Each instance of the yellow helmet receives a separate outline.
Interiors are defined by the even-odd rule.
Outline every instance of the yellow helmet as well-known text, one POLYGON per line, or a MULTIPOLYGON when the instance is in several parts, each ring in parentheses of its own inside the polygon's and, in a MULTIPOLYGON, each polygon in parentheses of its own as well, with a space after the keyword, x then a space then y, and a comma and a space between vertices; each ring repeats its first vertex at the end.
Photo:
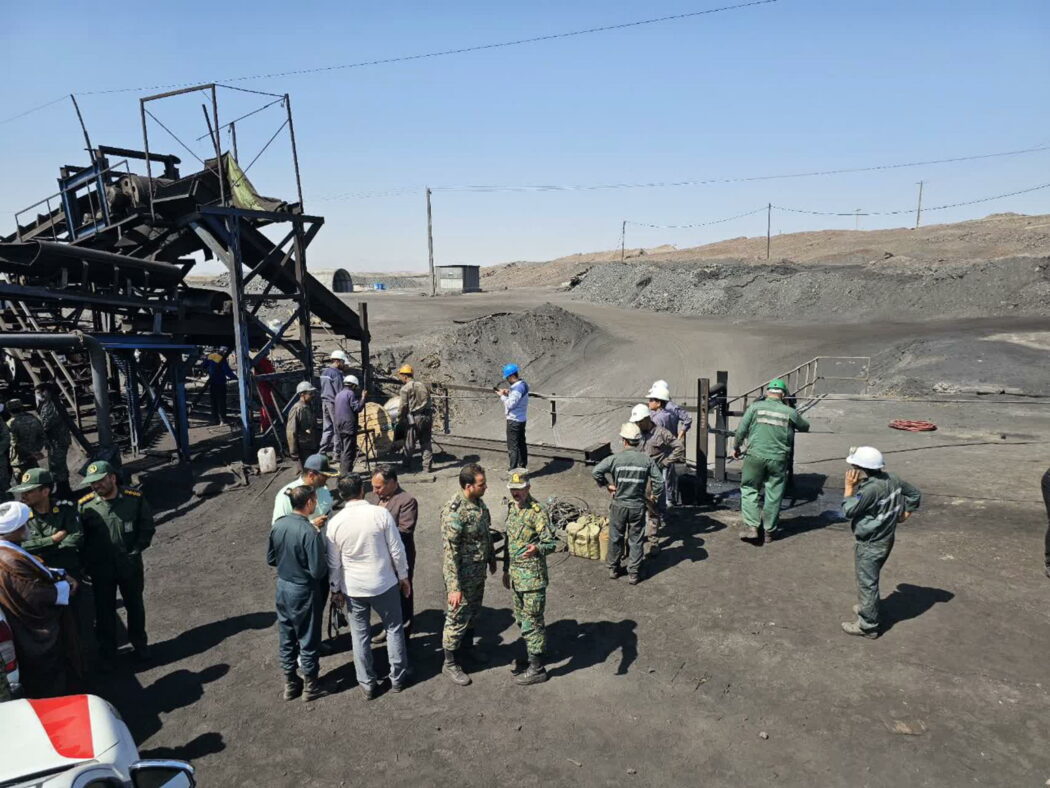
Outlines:
POLYGON ((414 371, 412 366, 408 364, 404 364, 398 369, 398 374, 413 375, 414 371))

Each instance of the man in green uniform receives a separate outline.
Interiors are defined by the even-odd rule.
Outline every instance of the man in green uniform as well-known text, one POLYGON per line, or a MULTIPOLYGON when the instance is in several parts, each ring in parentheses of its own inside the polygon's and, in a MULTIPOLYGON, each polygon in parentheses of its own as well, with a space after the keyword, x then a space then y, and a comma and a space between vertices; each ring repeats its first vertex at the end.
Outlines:
POLYGON ((917 488, 886 470, 883 455, 876 448, 864 446, 852 450, 846 461, 851 467, 845 476, 843 512, 850 520, 855 542, 855 566, 859 603, 852 608, 858 620, 842 623, 842 628, 847 634, 875 639, 879 636, 879 575, 893 547, 897 524, 909 518, 921 503, 921 493, 917 488))
POLYGON ((81 550, 83 539, 80 516, 77 508, 67 501, 56 501, 52 499, 53 476, 48 470, 36 468, 25 472, 16 486, 10 488, 10 492, 17 495, 30 509, 30 518, 27 524, 29 536, 21 545, 26 551, 34 555, 49 567, 63 569, 78 579, 82 578, 81 550))
POLYGON ((72 497, 72 492, 69 485, 69 474, 67 464, 67 456, 72 441, 68 419, 58 400, 58 393, 53 383, 41 383, 36 387, 39 418, 43 426, 49 471, 54 481, 56 492, 60 497, 72 497))
POLYGON ((297 385, 296 392, 298 400, 288 412, 285 428, 288 451, 291 458, 297 461, 301 473, 305 460, 318 452, 320 444, 320 437, 317 427, 317 422, 312 403, 317 390, 310 381, 302 381, 297 385))
POLYGON ((740 459, 745 442, 747 449, 741 476, 741 510, 744 526, 740 534, 740 540, 759 539, 759 525, 763 526, 763 542, 769 542, 781 536, 778 530, 781 504, 787 479, 789 458, 793 450, 793 431, 808 432, 810 425, 798 412, 782 402, 788 388, 784 380, 776 379, 767 384, 767 398, 753 404, 748 408, 735 432, 733 457, 740 459), (759 498, 764 491, 764 502, 760 511, 759 498))
POLYGON ((549 677, 544 668, 543 658, 546 647, 546 634, 544 616, 548 578, 546 556, 558 549, 548 514, 532 497, 529 478, 525 469, 515 469, 510 472, 508 487, 514 502, 509 509, 506 527, 503 585, 512 591, 514 617, 520 628, 528 660, 516 659, 512 670, 518 685, 530 685, 546 681, 549 677))
POLYGON ((444 664, 442 672, 456 684, 462 686, 471 685, 471 678, 462 670, 457 653, 462 643, 468 653, 473 649, 473 624, 483 602, 486 567, 490 575, 496 572, 496 563, 490 531, 491 526, 490 513, 482 499, 487 488, 485 471, 481 466, 473 463, 463 467, 459 473, 460 492, 441 509, 441 525, 443 548, 443 572, 447 601, 442 641, 444 652, 444 664))
POLYGON ((116 595, 119 588, 127 615, 128 636, 139 661, 149 659, 143 597, 144 579, 142 552, 150 546, 155 530, 151 508, 141 493, 119 485, 114 468, 106 461, 95 461, 89 465, 84 479, 94 491, 80 499, 79 508, 84 535, 83 563, 93 582, 96 612, 96 632, 103 664, 107 668, 117 652, 116 631, 116 595))
POLYGON ((38 461, 44 458, 45 440, 43 426, 35 415, 25 412, 21 400, 15 398, 7 402, 7 409, 12 416, 7 423, 11 435, 10 458, 13 478, 19 478, 28 469, 37 467, 38 461))
POLYGON ((628 551, 628 581, 633 586, 639 582, 644 548, 646 511, 664 492, 663 474, 655 462, 640 449, 643 434, 636 423, 629 422, 622 425, 619 435, 623 441, 623 450, 604 459, 594 468, 592 475, 599 486, 607 489, 612 496, 609 520, 609 547, 607 561, 610 579, 617 579, 620 574, 620 559, 626 543, 628 551), (607 483, 610 473, 614 483, 607 483))

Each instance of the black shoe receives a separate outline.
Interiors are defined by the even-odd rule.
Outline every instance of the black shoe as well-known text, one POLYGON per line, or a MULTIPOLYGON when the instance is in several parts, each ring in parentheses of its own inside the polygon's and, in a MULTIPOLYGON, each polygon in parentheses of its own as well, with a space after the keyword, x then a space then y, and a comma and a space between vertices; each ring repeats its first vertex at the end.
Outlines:
POLYGON ((303 692, 304 686, 303 680, 295 673, 285 674, 285 681, 283 697, 285 701, 293 700, 301 696, 303 692))
POLYGON ((517 676, 525 672, 528 667, 528 660, 520 658, 515 658, 511 666, 511 670, 510 671, 512 675, 517 676))
POLYGON ((762 544, 768 544, 772 542, 781 540, 784 536, 783 530, 777 529, 779 530, 771 532, 767 530, 763 530, 763 535, 762 544))
POLYGON ((631 573, 628 577, 628 583, 633 586, 638 584, 640 581, 639 575, 636 573, 631 573))
POLYGON ((616 580, 621 576, 621 570, 618 566, 609 567, 609 573, 608 575, 609 579, 616 580))
POLYGON ((452 682, 460 686, 468 686, 473 682, 468 675, 463 671, 457 660, 456 653, 446 649, 444 652, 444 664, 441 672, 448 677, 452 682))
POLYGON ((312 677, 306 676, 304 683, 304 688, 302 696, 304 702, 309 702, 322 697, 328 694, 327 690, 322 686, 319 680, 316 676, 312 677))
POLYGON ((398 693, 403 692, 407 687, 407 681, 397 682, 391 681, 391 692, 398 693))
POLYGON ((531 655, 530 653, 527 670, 515 679, 515 683, 522 686, 526 686, 545 682, 550 678, 543 665, 543 660, 541 655, 531 655))
POLYGON ((365 700, 370 701, 376 697, 377 693, 377 689, 375 684, 368 684, 364 685, 359 685, 365 700))

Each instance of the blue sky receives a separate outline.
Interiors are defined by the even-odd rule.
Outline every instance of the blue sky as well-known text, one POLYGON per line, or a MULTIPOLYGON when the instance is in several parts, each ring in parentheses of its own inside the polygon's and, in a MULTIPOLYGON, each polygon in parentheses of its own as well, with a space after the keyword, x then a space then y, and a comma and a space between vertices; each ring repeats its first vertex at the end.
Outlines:
MULTIPOLYGON (((967 0, 780 0, 773 4, 612 32, 424 60, 233 84, 292 96, 307 210, 327 218, 311 252, 312 269, 421 270, 427 265, 423 187, 474 184, 596 184, 676 181, 856 167, 1050 145, 1050 5, 1043 0, 990 3, 967 0)), ((526 4, 464 2, 310 3, 185 1, 175 4, 51 2, 45 15, 26 2, 10 7, 0 36, 3 118, 68 93, 209 80, 361 61, 534 36, 717 7, 729 0, 614 2, 536 0, 526 4)), ((925 205, 951 203, 1050 183, 1050 151, 1021 156, 855 175, 688 187, 540 192, 434 192, 437 263, 533 260, 617 246, 621 220, 666 224, 696 223, 739 214, 770 203, 816 210, 894 210, 914 206, 917 180, 926 180, 925 205)), ((83 142, 70 104, 63 102, 0 126, 5 175, 0 187, 1 233, 13 230, 12 212, 53 192, 59 164, 83 162, 83 142)), ((81 96, 81 107, 94 143, 141 148, 137 99, 148 91, 81 96)), ((630 228, 627 245, 693 245, 728 237, 765 234, 764 214, 692 231, 630 228)), ((294 194, 287 143, 280 137, 250 171, 260 193, 289 198, 294 194)), ((1000 211, 1050 213, 1050 190, 926 215, 928 223, 973 218, 1000 211)), ((158 117, 187 142, 205 133, 198 96, 158 104, 158 117)), ((277 106, 238 125, 241 158, 246 164, 282 121, 277 106)), ((774 232, 855 226, 852 218, 774 214, 774 232)), ((224 91, 220 119, 243 114, 266 100, 259 96, 224 91)), ((185 172, 193 159, 154 125, 151 147, 183 154, 185 172)), ((861 228, 903 226, 910 217, 864 217, 861 228)))

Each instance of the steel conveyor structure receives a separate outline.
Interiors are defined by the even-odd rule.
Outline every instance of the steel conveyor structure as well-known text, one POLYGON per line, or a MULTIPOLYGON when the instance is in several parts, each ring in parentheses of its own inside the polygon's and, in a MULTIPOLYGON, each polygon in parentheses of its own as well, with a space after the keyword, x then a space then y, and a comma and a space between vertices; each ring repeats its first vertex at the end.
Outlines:
MULTIPOLYGON (((85 347, 100 347, 106 352, 112 434, 120 449, 135 454, 147 449, 161 423, 172 436, 181 459, 189 460, 189 412, 185 388, 187 370, 207 346, 226 348, 236 370, 241 444, 246 460, 252 456, 256 439, 251 418, 253 395, 258 393, 256 375, 242 373, 278 347, 288 359, 281 376, 295 381, 313 378, 312 317, 338 337, 360 344, 362 372, 368 370, 368 330, 356 312, 306 271, 306 250, 324 224, 323 217, 305 214, 289 97, 274 94, 286 118, 278 132, 288 130, 297 194, 292 203, 258 195, 237 161, 235 122, 219 126, 219 85, 209 84, 140 99, 143 150, 92 145, 85 131, 90 164, 60 167, 57 193, 16 214, 16 231, 0 241, 0 349, 4 354, 3 377, 14 392, 29 383, 54 382, 75 422, 75 438, 92 453, 108 427, 97 425, 98 380, 92 389, 92 364, 85 347), (204 112, 211 154, 197 171, 183 176, 179 157, 151 152, 148 117, 160 123, 149 109, 157 101, 196 93, 211 99, 204 112), (218 260, 226 270, 224 287, 193 287, 186 277, 202 260, 218 260), (265 304, 287 303, 287 317, 268 324, 259 314, 265 304), (83 343, 26 340, 26 335, 88 337, 83 343), (231 131, 232 148, 223 150, 218 129, 231 131), (3 336, 20 335, 19 347, 5 346, 3 336)), ((271 430, 280 445, 282 402, 271 400, 271 430)))

